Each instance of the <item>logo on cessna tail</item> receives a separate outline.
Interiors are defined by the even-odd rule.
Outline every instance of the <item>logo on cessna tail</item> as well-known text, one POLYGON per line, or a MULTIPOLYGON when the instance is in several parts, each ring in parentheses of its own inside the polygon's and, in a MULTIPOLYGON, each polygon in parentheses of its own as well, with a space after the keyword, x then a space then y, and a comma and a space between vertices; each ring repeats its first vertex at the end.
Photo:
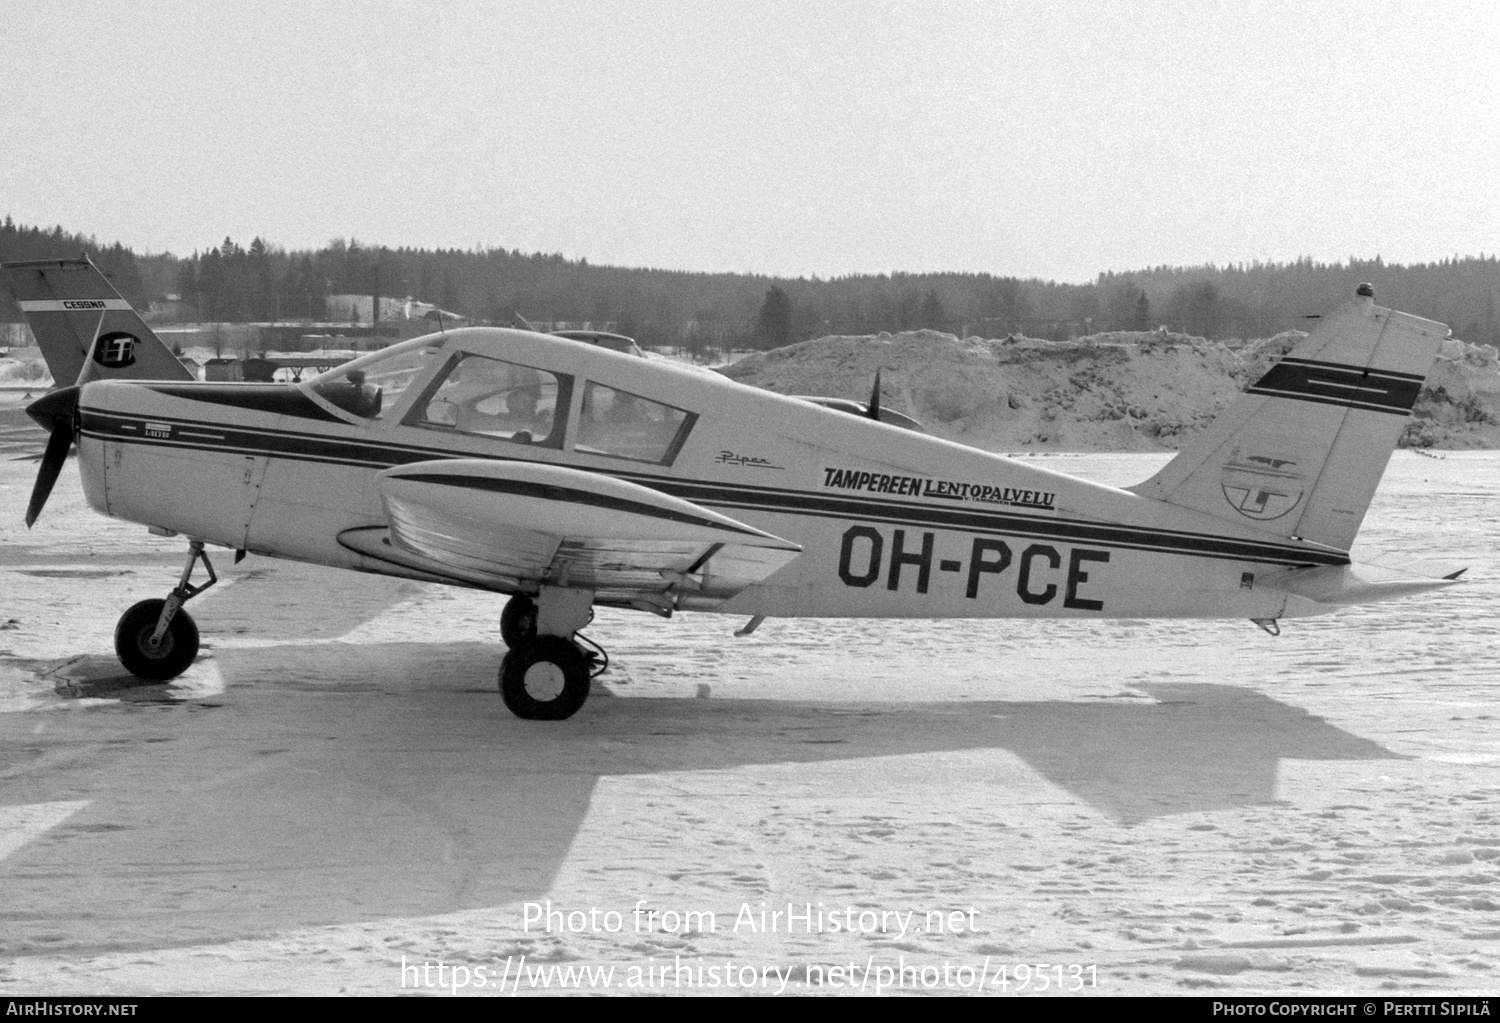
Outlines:
POLYGON ((107 368, 116 369, 127 367, 134 363, 134 349, 139 340, 136 336, 126 332, 114 331, 100 336, 96 342, 93 357, 95 362, 107 368))

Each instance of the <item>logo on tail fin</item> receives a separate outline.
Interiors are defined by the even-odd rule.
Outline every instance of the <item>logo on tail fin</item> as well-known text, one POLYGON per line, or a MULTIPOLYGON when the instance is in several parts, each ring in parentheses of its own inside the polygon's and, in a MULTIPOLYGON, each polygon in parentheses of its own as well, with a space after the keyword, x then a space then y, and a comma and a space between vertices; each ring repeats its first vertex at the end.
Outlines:
POLYGON ((114 331, 100 336, 96 342, 93 355, 94 361, 105 368, 116 369, 128 367, 135 362, 135 347, 139 342, 139 338, 132 334, 121 331, 114 331))
POLYGON ((1223 467, 1221 487, 1227 502, 1244 517, 1262 521, 1280 518, 1298 506, 1306 490, 1306 482, 1293 459, 1271 454, 1244 454, 1237 447, 1223 467))

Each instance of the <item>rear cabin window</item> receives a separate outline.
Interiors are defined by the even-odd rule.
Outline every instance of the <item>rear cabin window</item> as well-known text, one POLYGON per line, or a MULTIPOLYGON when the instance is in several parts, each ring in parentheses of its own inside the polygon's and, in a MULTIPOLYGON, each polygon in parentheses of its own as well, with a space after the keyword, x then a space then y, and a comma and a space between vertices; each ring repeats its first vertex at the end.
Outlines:
POLYGON ((455 358, 423 398, 419 399, 405 422, 412 425, 560 449, 572 385, 571 377, 466 352, 455 358))
POLYGON ((670 464, 680 449, 696 418, 696 414, 587 380, 584 389, 575 451, 657 464, 670 464))

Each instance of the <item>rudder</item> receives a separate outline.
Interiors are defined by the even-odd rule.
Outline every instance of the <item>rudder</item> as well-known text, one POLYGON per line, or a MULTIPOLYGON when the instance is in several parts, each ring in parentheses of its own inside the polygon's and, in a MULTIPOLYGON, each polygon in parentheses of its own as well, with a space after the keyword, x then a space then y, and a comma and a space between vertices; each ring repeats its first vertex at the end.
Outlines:
POLYGON ((1131 488, 1135 493, 1291 537, 1345 551, 1350 549, 1383 473, 1448 329, 1444 324, 1374 305, 1373 290, 1362 284, 1354 300, 1326 318, 1215 421, 1208 431, 1148 481, 1131 488))

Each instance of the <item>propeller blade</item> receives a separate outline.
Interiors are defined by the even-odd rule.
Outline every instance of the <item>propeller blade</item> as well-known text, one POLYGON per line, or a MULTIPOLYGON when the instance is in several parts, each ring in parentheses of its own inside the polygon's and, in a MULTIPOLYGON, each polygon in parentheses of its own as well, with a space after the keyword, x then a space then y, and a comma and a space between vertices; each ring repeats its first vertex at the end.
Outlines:
POLYGON ((868 417, 879 422, 881 406, 880 404, 881 394, 881 370, 877 369, 872 395, 868 407, 868 417))
POLYGON ((27 527, 31 528, 39 516, 57 480, 73 442, 73 432, 70 422, 60 422, 54 429, 47 444, 25 517, 27 527))
POLYGON ((27 511, 25 520, 28 528, 32 527, 42 511, 59 476, 76 435, 76 415, 79 387, 73 386, 52 392, 27 407, 27 414, 40 425, 51 429, 27 511))

